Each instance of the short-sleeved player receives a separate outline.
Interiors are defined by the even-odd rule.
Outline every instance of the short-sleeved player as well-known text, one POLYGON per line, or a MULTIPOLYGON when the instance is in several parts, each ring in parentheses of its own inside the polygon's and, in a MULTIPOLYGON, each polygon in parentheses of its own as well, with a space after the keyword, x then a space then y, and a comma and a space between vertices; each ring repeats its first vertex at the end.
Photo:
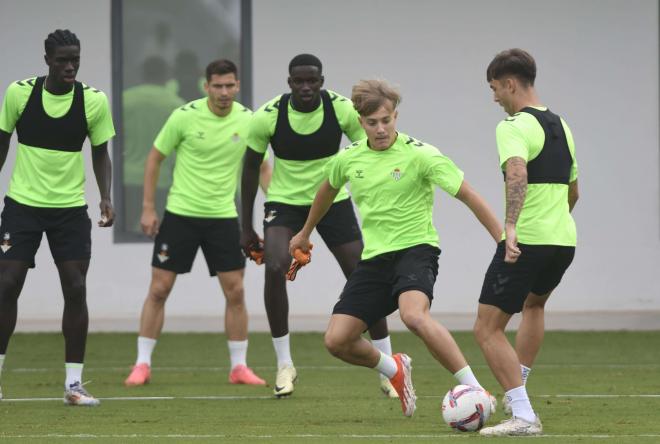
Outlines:
MULTIPOLYGON (((260 378, 246 365, 248 316, 245 306, 243 284, 245 260, 239 245, 239 227, 235 199, 239 171, 246 147, 252 111, 233 100, 240 88, 235 63, 222 59, 210 63, 206 70, 206 85, 207 97, 190 102, 173 112, 156 138, 145 168, 144 206, 141 222, 144 233, 155 238, 152 262, 152 279, 142 312, 136 364, 125 382, 127 386, 143 385, 151 379, 151 355, 162 329, 165 304, 178 274, 190 272, 197 250, 201 247, 211 276, 217 275, 226 299, 225 324, 231 363, 229 383, 265 385, 265 381, 260 378), (154 196, 160 165, 165 158, 175 152, 176 156, 173 183, 168 196, 165 214, 160 225, 155 209, 154 196)), ((266 162, 261 169, 270 172, 266 162)))
MULTIPOLYGON (((323 168, 338 152, 343 134, 353 141, 363 138, 364 134, 351 101, 333 91, 321 89, 323 85, 322 64, 318 58, 309 54, 302 54, 293 58, 289 65, 289 85, 292 93, 282 94, 269 101, 256 112, 252 121, 243 175, 242 210, 242 247, 246 249, 259 241, 252 224, 257 166, 270 143, 274 154, 273 176, 264 207, 265 262, 266 266, 264 298, 278 366, 277 380, 274 389, 275 396, 286 396, 292 394, 297 374, 290 352, 288 318, 288 300, 285 277, 291 261, 287 246, 291 236, 302 228, 318 187, 323 182, 323 168)), ((344 274, 348 277, 356 267, 363 246, 359 227, 347 191, 343 188, 337 195, 332 206, 317 227, 319 233, 337 260, 344 274)), ((370 328, 370 334, 376 346, 391 355, 391 346, 385 318, 370 328)), ((386 377, 381 382, 381 390, 390 397, 397 396, 386 377)))
POLYGON ((573 137, 565 121, 540 104, 534 88, 536 65, 531 55, 520 49, 510 49, 497 54, 487 69, 487 78, 496 100, 510 116, 498 124, 496 134, 500 165, 505 177, 506 205, 505 230, 485 277, 481 293, 475 335, 494 374, 505 390, 504 408, 514 416, 509 420, 480 432, 485 435, 535 435, 543 433, 541 422, 531 406, 525 384, 533 363, 542 343, 544 305, 573 259, 576 243, 576 226, 570 213, 578 198, 577 167, 573 137), (523 311, 520 329, 526 333, 517 335, 515 352, 505 337, 504 329, 513 314, 523 311))
POLYGON ((396 131, 397 107, 400 100, 399 93, 382 80, 364 80, 354 86, 352 98, 368 138, 355 143, 331 160, 326 167, 327 178, 320 188, 303 229, 291 239, 290 252, 298 248, 306 252, 310 249, 309 235, 344 185, 350 183, 351 194, 361 215, 365 247, 358 266, 348 279, 339 302, 335 305, 325 337, 325 343, 331 354, 349 363, 372 368, 389 378, 399 395, 404 416, 414 414, 416 398, 412 384, 410 358, 404 354, 390 356, 380 352, 361 337, 361 332, 378 320, 399 309, 401 319, 408 328, 422 339, 433 356, 463 384, 480 386, 450 333, 430 316, 429 310, 433 297, 433 289, 438 271, 439 241, 432 219, 434 188, 438 186, 467 205, 496 241, 501 233, 501 226, 485 202, 464 180, 462 171, 449 159, 432 146, 396 131))
POLYGON ((91 224, 84 195, 84 161, 82 150, 84 141, 89 138, 92 148, 93 167, 101 196, 101 227, 111 227, 114 217, 110 196, 111 165, 106 144, 115 134, 107 98, 103 92, 77 81, 76 77, 80 61, 80 40, 68 30, 55 30, 45 41, 45 59, 49 69, 48 75, 14 82, 7 89, 0 114, 0 166, 4 165, 12 132, 17 131, 18 141, 16 161, 4 203, 0 228, 0 272, 4 277, 0 283, 0 371, 8 344, 16 323, 17 303, 28 269, 35 267, 35 256, 45 232, 61 281, 64 299, 63 330, 65 341, 65 362, 66 373, 64 403, 71 405, 98 405, 99 401, 82 388, 82 374, 88 325, 85 281, 91 255, 91 224))

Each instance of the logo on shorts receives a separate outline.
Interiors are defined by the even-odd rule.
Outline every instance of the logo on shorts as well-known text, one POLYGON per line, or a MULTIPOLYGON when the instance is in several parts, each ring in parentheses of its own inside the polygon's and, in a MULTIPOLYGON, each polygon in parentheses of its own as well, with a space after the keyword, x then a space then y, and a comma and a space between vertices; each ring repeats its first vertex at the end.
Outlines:
POLYGON ((157 256, 161 264, 165 262, 169 259, 168 246, 166 243, 162 243, 160 251, 157 256))
POLYGON ((235 143, 240 141, 240 135, 238 133, 234 133, 232 136, 231 140, 235 143))
POLYGON ((9 232, 5 232, 3 236, 3 240, 1 244, 0 243, 0 248, 4 254, 5 253, 12 247, 12 246, 10 242, 10 234, 9 232))
POLYGON ((395 181, 399 181, 401 178, 402 174, 400 169, 398 168, 396 168, 390 173, 393 178, 395 181))
POLYGON ((269 223, 277 217, 277 211, 275 210, 270 210, 264 219, 265 222, 269 223))

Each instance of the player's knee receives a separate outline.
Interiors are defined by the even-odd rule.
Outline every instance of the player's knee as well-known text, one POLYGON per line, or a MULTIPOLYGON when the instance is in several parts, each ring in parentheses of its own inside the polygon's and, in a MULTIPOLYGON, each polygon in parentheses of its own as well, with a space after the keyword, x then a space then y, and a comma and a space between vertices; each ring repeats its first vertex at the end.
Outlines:
POLYGON ((168 297, 173 286, 165 282, 158 281, 154 281, 151 285, 148 297, 153 302, 160 304, 164 304, 168 297))
POLYGON ((245 305, 244 294, 244 288, 242 282, 235 285, 226 287, 225 291, 226 305, 232 307, 239 307, 245 305))
POLYGON ((476 340, 478 344, 482 344, 486 342, 490 338, 494 332, 494 329, 491 327, 483 319, 477 318, 474 325, 473 330, 474 335, 476 340))
POLYGON ((415 312, 409 312, 401 313, 401 317, 402 321, 411 332, 418 334, 422 331, 424 326, 427 321, 425 314, 422 312, 413 311, 415 312))
POLYGON ((290 263, 290 260, 271 260, 266 262, 265 266, 266 270, 266 275, 267 279, 280 278, 284 279, 284 277, 288 271, 290 263))
POLYGON ((0 301, 10 300, 8 299, 14 300, 18 298, 19 289, 20 289, 24 281, 19 277, 11 273, 5 272, 0 273, 0 301))
POLYGON ((346 342, 341 338, 337 335, 326 332, 324 339, 325 346, 329 353, 336 357, 340 357, 345 354, 346 346, 346 342))

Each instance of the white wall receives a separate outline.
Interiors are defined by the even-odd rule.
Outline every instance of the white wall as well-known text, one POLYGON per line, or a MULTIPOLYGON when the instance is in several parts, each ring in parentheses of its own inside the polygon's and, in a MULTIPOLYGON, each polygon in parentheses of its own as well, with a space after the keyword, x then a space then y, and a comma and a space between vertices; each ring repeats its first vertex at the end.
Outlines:
MULTIPOLYGON (((349 96, 351 85, 360 78, 383 77, 399 85, 403 95, 398 128, 438 147, 466 172, 466 178, 502 215, 503 201, 502 179, 497 167, 494 128, 504 113, 493 101, 485 79, 485 67, 497 51, 519 45, 534 54, 538 67, 537 88, 544 103, 567 119, 575 135, 580 172, 581 199, 575 211, 580 236, 575 262, 547 308, 559 318, 576 311, 595 326, 606 327, 621 316, 588 316, 593 311, 636 311, 642 314, 631 319, 629 327, 658 318, 660 307, 660 202, 658 111, 658 3, 651 0, 593 0, 548 2, 517 0, 426 1, 364 0, 359 1, 253 0, 254 107, 286 90, 287 63, 298 52, 312 52, 323 60, 327 87, 349 96)), ((55 3, 45 0, 5 0, 0 3, 0 39, 3 43, 0 85, 46 71, 42 56, 44 37, 56 27, 70 27, 82 40, 81 80, 110 93, 110 7, 108 1, 65 0, 55 3)), ((473 317, 483 275, 495 246, 468 211, 446 195, 439 196, 435 219, 441 236, 442 252, 433 308, 434 313, 456 313, 468 321, 473 317)), ((149 277, 150 245, 113 244, 110 230, 93 229, 93 260, 87 283, 92 328, 135 328, 149 277)), ((322 328, 343 283, 339 269, 323 247, 315 249, 314 261, 289 288, 293 328, 322 328)), ((55 269, 45 242, 37 257, 37 269, 30 272, 19 304, 19 329, 56 327, 62 303, 55 269)), ((221 321, 208 315, 219 313, 224 305, 215 281, 207 277, 200 256, 192 273, 181 277, 168 304, 169 328, 177 317, 193 319, 182 327, 219 326, 221 321)), ((265 329, 261 270, 249 264, 246 281, 248 307, 257 328, 265 329)), ((87 191, 92 215, 97 213, 98 193, 91 179, 87 191)), ((5 190, 13 160, 13 148, 0 176, 0 189, 5 190)))

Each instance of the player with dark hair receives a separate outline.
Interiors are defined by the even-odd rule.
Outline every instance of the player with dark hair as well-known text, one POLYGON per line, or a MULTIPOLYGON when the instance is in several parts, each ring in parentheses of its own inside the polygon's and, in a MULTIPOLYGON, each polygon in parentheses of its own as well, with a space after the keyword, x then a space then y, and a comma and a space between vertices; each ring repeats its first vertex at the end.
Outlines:
MULTIPOLYGON (((231 364, 229 382, 235 384, 265 385, 265 381, 257 376, 246 364, 248 341, 248 316, 245 304, 243 282, 245 262, 239 243, 239 226, 235 200, 239 171, 246 148, 251 111, 234 100, 240 89, 236 65, 229 60, 216 60, 207 66, 205 89, 208 97, 190 102, 174 111, 156 138, 145 165, 143 208, 141 222, 143 233, 155 238, 152 262, 152 277, 141 315, 139 336, 137 340, 138 352, 136 363, 125 382, 127 386, 143 385, 151 380, 151 356, 163 326, 165 304, 178 274, 190 272, 197 251, 201 246, 211 277, 217 276, 226 299, 225 316, 225 329, 231 364), (176 150, 176 166, 163 221, 159 223, 154 201, 156 183, 163 160, 176 150)), ((262 177, 268 180, 270 171, 268 162, 261 164, 262 177)), ((265 190, 268 182, 262 182, 265 190)))
POLYGON ((73 32, 58 29, 45 40, 45 61, 48 67, 48 75, 15 82, 8 87, 0 114, 0 168, 5 162, 12 133, 16 128, 18 142, 16 161, 4 203, 0 232, 2 239, 0 255, 0 369, 3 363, 9 340, 14 331, 17 315, 17 302, 29 268, 35 268, 35 256, 45 231, 60 278, 64 300, 62 326, 65 342, 65 364, 66 372, 64 402, 69 405, 95 406, 100 402, 83 388, 82 375, 88 326, 88 312, 86 302, 86 278, 91 255, 91 224, 84 198, 84 162, 82 150, 85 139, 90 137, 93 167, 101 197, 99 227, 109 227, 113 224, 114 214, 110 196, 111 164, 106 144, 115 134, 107 98, 104 93, 76 80, 80 62, 80 42, 73 32))
POLYGON ((290 252, 308 252, 310 248, 309 236, 314 228, 322 219, 345 184, 350 183, 351 192, 361 216, 365 245, 361 260, 350 276, 335 307, 325 334, 325 344, 330 353, 348 363, 372 368, 388 378, 398 392, 404 416, 412 416, 416 407, 416 397, 412 383, 410 357, 400 353, 392 356, 382 353, 361 337, 361 333, 380 319, 398 310, 402 320, 408 329, 421 338, 435 359, 455 376, 459 383, 481 387, 449 331, 430 316, 430 309, 438 267, 439 247, 438 236, 432 221, 434 187, 438 186, 465 204, 496 241, 500 237, 501 226, 490 208, 463 178, 463 173, 453 162, 434 147, 396 131, 400 94, 383 80, 363 80, 353 87, 352 99, 367 137, 356 142, 333 158, 325 167, 325 179, 320 187, 303 228, 290 241, 290 252))
MULTIPOLYGON (((343 134, 353 141, 363 138, 364 134, 350 100, 332 91, 322 89, 324 82, 321 60, 310 54, 299 54, 290 61, 288 82, 291 92, 275 97, 256 111, 252 122, 242 179, 242 231, 241 244, 245 251, 260 241, 253 227, 253 209, 258 179, 258 169, 269 143, 273 150, 275 159, 273 178, 264 207, 265 265, 265 282, 264 297, 278 369, 274 392, 275 396, 286 396, 293 392, 297 373, 291 357, 288 320, 289 308, 285 276, 292 260, 287 247, 292 235, 302 228, 317 189, 322 180, 324 166, 338 152, 343 134)), ((363 246, 360 230, 347 191, 342 188, 327 214, 319 224, 318 231, 337 261, 346 277, 352 273, 358 263, 363 246)), ((382 319, 371 326, 370 333, 375 345, 390 355, 391 347, 386 320, 382 319)), ((381 389, 392 398, 398 396, 385 377, 381 382, 381 389)))
POLYGON ((496 101, 509 116, 497 125, 496 135, 500 167, 504 173, 506 201, 505 229, 484 279, 474 331, 477 340, 493 373, 505 391, 504 408, 512 413, 512 418, 498 425, 482 429, 480 434, 490 436, 515 435, 538 435, 542 433, 542 425, 531 405, 525 384, 544 337, 544 306, 573 260, 576 243, 576 228, 571 212, 578 199, 577 166, 573 137, 565 121, 541 104, 535 89, 536 63, 530 54, 520 49, 511 49, 498 53, 487 68, 487 79, 496 101), (503 332, 512 315, 522 311, 522 319, 513 349, 503 332))

